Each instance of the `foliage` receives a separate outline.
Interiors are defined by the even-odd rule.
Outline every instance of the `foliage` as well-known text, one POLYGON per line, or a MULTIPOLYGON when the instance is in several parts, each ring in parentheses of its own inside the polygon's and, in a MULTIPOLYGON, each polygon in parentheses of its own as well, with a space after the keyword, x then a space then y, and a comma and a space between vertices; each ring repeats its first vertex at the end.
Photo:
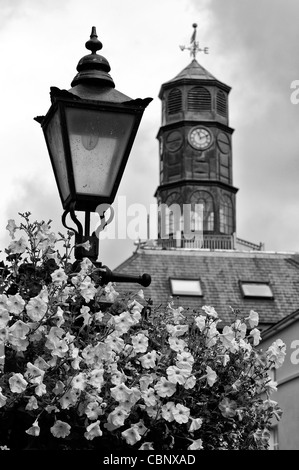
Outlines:
POLYGON ((121 298, 111 283, 101 286, 100 270, 85 257, 81 263, 71 263, 71 233, 57 237, 51 231, 50 222, 30 223, 30 213, 24 213, 19 226, 11 219, 7 226, 12 238, 0 270, 0 345, 5 346, 5 365, 0 377, 0 445, 4 449, 106 449, 140 449, 160 451, 171 450, 267 449, 271 422, 281 417, 281 411, 277 403, 270 399, 270 393, 277 388, 268 373, 270 368, 280 366, 284 361, 285 345, 278 339, 265 353, 257 349, 260 339, 257 312, 251 311, 245 320, 236 314, 233 324, 220 329, 218 315, 213 307, 205 306, 201 311, 186 315, 183 307, 175 308, 171 303, 164 309, 156 308, 144 299, 143 291, 121 298), (21 231, 24 235, 15 240, 15 231, 21 231), (63 255, 56 249, 60 242, 63 246, 63 255))

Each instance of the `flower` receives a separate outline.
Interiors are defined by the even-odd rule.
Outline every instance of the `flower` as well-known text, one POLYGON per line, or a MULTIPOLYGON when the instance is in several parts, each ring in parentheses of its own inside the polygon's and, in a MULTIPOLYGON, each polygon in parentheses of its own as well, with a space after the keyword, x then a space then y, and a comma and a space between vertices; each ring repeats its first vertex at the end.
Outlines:
POLYGON ((259 314, 253 310, 250 310, 249 318, 248 316, 247 318, 251 329, 257 326, 259 322, 259 314))
POLYGON ((220 336, 220 339, 224 346, 229 349, 231 347, 232 343, 235 338, 235 334, 231 326, 225 325, 220 336))
POLYGON ((275 369, 276 368, 280 367, 283 363, 285 358, 286 352, 286 346, 284 342, 280 339, 279 339, 275 341, 274 341, 267 351, 267 356, 270 363, 274 365, 275 369))
POLYGON ((94 321, 101 322, 103 320, 104 314, 104 313, 100 311, 95 313, 94 314, 94 321))
POLYGON ((201 450, 203 449, 203 445, 201 444, 203 444, 202 439, 196 439, 198 440, 193 440, 191 445, 188 448, 188 450, 201 450))
POLYGON ((9 333, 11 337, 21 339, 25 339, 30 330, 30 328, 27 324, 20 320, 17 320, 9 329, 9 333))
POLYGON ((131 427, 121 433, 122 436, 126 441, 129 445, 133 445, 141 439, 141 436, 135 426, 131 426, 131 427))
POLYGON ((189 327, 188 325, 174 325, 168 324, 167 326, 166 324, 167 331, 174 337, 182 336, 183 335, 188 331, 189 327))
POLYGON ((166 379, 167 378, 162 377, 161 378, 156 384, 154 387, 154 388, 159 396, 162 397, 167 397, 171 396, 175 393, 176 387, 176 385, 166 379))
POLYGON ((176 404, 176 406, 172 408, 172 413, 175 420, 177 422, 180 424, 188 422, 190 414, 190 409, 181 404, 176 404))
POLYGON ((102 436, 102 432, 100 428, 100 421, 95 421, 97 422, 92 423, 88 426, 87 426, 85 434, 84 432, 84 437, 88 440, 92 440, 96 437, 98 437, 102 436))
POLYGON ((7 310, 1 307, 0 308, 0 328, 2 328, 6 327, 7 323, 9 322, 10 318, 9 314, 7 310))
POLYGON ((24 375, 24 376, 28 381, 29 382, 33 384, 37 384, 41 383, 42 380, 45 373, 45 371, 41 369, 40 369, 35 365, 31 364, 33 363, 28 362, 27 365, 27 369, 24 375))
POLYGON ((51 275, 51 276, 53 283, 57 284, 61 284, 66 282, 68 278, 68 277, 64 271, 63 268, 57 268, 51 275))
POLYGON ((0 294, 0 308, 4 309, 5 311, 7 308, 7 301, 8 299, 6 295, 4 294, 0 294))
MULTIPOLYGON (((70 232, 57 236, 50 230, 50 222, 30 223, 26 212, 20 225, 11 224, 12 236, 18 231, 25 233, 26 250, 13 256, 8 249, 4 273, 0 278, 0 327, 1 365, 8 365, 0 373, 1 434, 14 436, 18 418, 14 423, 8 418, 21 410, 30 420, 25 435, 41 437, 33 441, 36 447, 43 446, 44 436, 52 434, 51 449, 99 449, 109 443, 113 449, 119 445, 125 450, 132 447, 157 452, 161 450, 237 449, 247 447, 251 449, 266 449, 268 444, 269 433, 266 424, 280 419, 282 411, 278 404, 268 398, 278 385, 267 376, 270 369, 281 365, 286 355, 286 345, 280 340, 274 342, 265 353, 256 347, 259 341, 258 314, 252 310, 243 320, 235 310, 233 323, 225 326, 220 334, 218 327, 219 318, 215 308, 204 305, 202 315, 171 303, 165 307, 157 303, 158 299, 145 300, 143 293, 126 292, 124 296, 116 293, 114 283, 102 286, 98 268, 87 258, 73 265, 70 255, 73 249, 70 232), (151 315, 142 315, 143 304, 150 305, 151 315), (62 255, 55 245, 62 242, 66 252, 62 255), (111 304, 101 311, 103 298, 111 304)), ((23 439, 13 442, 13 447, 21 449, 23 439)))
POLYGON ((37 420, 35 420, 31 427, 25 431, 26 433, 35 437, 39 436, 40 432, 40 428, 37 420))
POLYGON ((223 417, 228 418, 235 416, 236 412, 237 405, 236 402, 227 398, 223 398, 219 404, 218 406, 221 411, 223 417))
POLYGON ((68 436, 70 434, 71 426, 67 423, 60 420, 57 420, 54 425, 50 428, 50 431, 54 437, 59 438, 64 438, 68 436))
POLYGON ((71 383, 72 387, 75 389, 82 391, 85 389, 86 385, 86 375, 82 372, 80 372, 80 373, 74 376, 71 383))
POLYGON ((135 298, 133 301, 134 302, 129 303, 128 306, 135 321, 139 321, 141 317, 141 313, 143 309, 143 305, 139 303, 135 298))
POLYGON ((59 402, 62 409, 68 409, 76 404, 78 400, 78 395, 76 390, 74 389, 70 389, 72 390, 68 390, 60 399, 59 402))
POLYGON ((140 333, 139 334, 132 336, 132 344, 134 349, 136 353, 142 352, 146 352, 148 345, 148 339, 144 334, 140 333))
POLYGON ((10 390, 14 393, 22 393, 26 388, 28 384, 28 382, 26 381, 21 373, 14 373, 9 379, 10 390))
POLYGON ((138 450, 154 450, 153 443, 154 442, 144 442, 139 448, 138 450))
POLYGON ((2 389, 0 386, 0 408, 4 406, 5 406, 7 400, 7 396, 6 398, 2 393, 2 389))
POLYGON ((121 334, 129 331, 130 327, 134 324, 134 320, 131 314, 127 311, 123 312, 119 315, 113 317, 114 327, 115 325, 115 331, 121 334))
POLYGON ((90 419, 92 420, 97 419, 99 415, 103 414, 102 408, 98 402, 96 401, 92 401, 87 404, 85 411, 86 416, 90 419))
POLYGON ((114 428, 120 427, 124 425, 124 421, 125 421, 129 414, 129 412, 122 407, 121 406, 117 406, 108 416, 107 419, 107 423, 108 423, 112 424, 114 428))
POLYGON ((89 251, 90 251, 92 245, 90 243, 88 239, 86 242, 82 243, 76 245, 76 247, 82 247, 84 250, 89 251))
POLYGON ((179 368, 186 369, 189 371, 191 371, 195 360, 191 353, 187 351, 182 351, 182 352, 177 354, 176 364, 179 368))
POLYGON ((142 289, 140 289, 137 293, 138 296, 142 299, 144 299, 144 293, 142 289))
POLYGON ((196 316, 194 320, 197 326, 201 332, 202 332, 206 325, 206 317, 202 315, 196 316))
POLYGON ((190 416, 191 422, 189 429, 189 432, 193 432, 199 429, 202 425, 203 420, 200 418, 191 418, 190 416))
POLYGON ((47 303, 42 300, 39 296, 38 296, 31 299, 30 300, 26 306, 26 310, 29 317, 31 319, 34 321, 39 321, 43 318, 47 311, 48 307, 47 303))
POLYGON ((91 385, 99 391, 100 391, 104 383, 104 379, 103 375, 104 373, 104 369, 102 368, 96 368, 91 371, 91 373, 88 382, 91 385))
POLYGON ((189 370, 187 369, 180 368, 176 366, 169 366, 166 371, 167 372, 167 376, 169 381, 175 384, 178 383, 182 385, 183 385, 190 374, 189 370))
POLYGON ((31 396, 28 401, 27 405, 26 405, 25 409, 30 411, 36 409, 38 409, 38 404, 37 399, 33 396, 31 396))
POLYGON ((114 287, 113 283, 109 282, 105 287, 104 289, 105 293, 106 300, 109 302, 114 302, 117 298, 119 295, 119 294, 114 288, 114 287))
POLYGON ((154 350, 153 350, 138 358, 144 368, 148 369, 150 368, 154 368, 156 364, 157 352, 154 350))
POLYGON ((145 404, 148 406, 155 406, 157 402, 157 399, 155 394, 155 390, 151 387, 148 388, 148 389, 141 392, 141 395, 145 404))
POLYGON ((96 287, 95 287, 94 283, 89 276, 86 276, 79 286, 80 292, 80 293, 86 302, 88 303, 92 300, 93 300, 95 295, 97 291, 96 287))
POLYGON ((17 241, 12 241, 8 247, 8 250, 13 254, 20 254, 24 253, 28 245, 27 246, 27 242, 24 237, 22 237, 17 241))
POLYGON ((277 387, 278 383, 277 382, 272 380, 271 378, 266 384, 266 388, 269 394, 273 393, 273 392, 277 391, 277 387))
POLYGON ((204 310, 207 315, 213 318, 218 318, 218 315, 214 307, 210 306, 204 306, 203 305, 202 310, 204 310))
POLYGON ((187 390, 188 389, 193 389, 196 384, 196 380, 195 376, 189 376, 186 380, 184 384, 184 388, 187 390))
POLYGON ((111 395, 113 398, 119 402, 121 402, 126 401, 129 397, 131 393, 131 391, 126 385, 121 383, 121 384, 118 385, 110 389, 111 395))
POLYGON ((246 324, 239 319, 235 319, 237 320, 232 324, 232 328, 235 333, 235 337, 238 338, 244 338, 246 334, 247 327, 246 324))
POLYGON ((9 232, 9 234, 13 240, 15 237, 15 235, 14 234, 17 228, 16 224, 15 223, 14 219, 9 219, 6 228, 9 232))
POLYGON ((20 295, 21 294, 18 294, 14 295, 9 295, 8 297, 7 304, 7 308, 9 312, 13 314, 18 315, 23 311, 25 305, 25 301, 23 299, 20 295))
POLYGON ((112 332, 105 340, 105 343, 110 346, 112 350, 118 352, 118 353, 122 351, 124 347, 125 343, 123 339, 119 337, 119 336, 116 332, 112 332))
POLYGON ((258 345, 261 339, 260 331, 257 329, 255 328, 251 330, 250 335, 251 336, 253 337, 253 343, 255 346, 258 345))
POLYGON ((171 349, 177 352, 180 352, 184 350, 186 346, 186 342, 184 340, 176 338, 177 337, 170 337, 168 340, 169 344, 171 349))
POLYGON ((42 383, 38 384, 35 388, 34 391, 37 396, 41 396, 47 393, 46 385, 42 383))
POLYGON ((214 384, 217 379, 217 375, 215 371, 210 368, 212 367, 208 366, 206 368, 207 376, 207 380, 208 384, 210 387, 214 385, 214 384))
POLYGON ((92 317, 90 313, 90 308, 87 306, 82 306, 80 310, 81 315, 78 315, 77 319, 81 318, 82 317, 84 321, 83 324, 83 326, 87 326, 91 321, 92 317))
POLYGON ((175 402, 171 401, 162 406, 161 411, 163 419, 164 419, 169 422, 174 421, 174 419, 173 410, 175 406, 175 402))

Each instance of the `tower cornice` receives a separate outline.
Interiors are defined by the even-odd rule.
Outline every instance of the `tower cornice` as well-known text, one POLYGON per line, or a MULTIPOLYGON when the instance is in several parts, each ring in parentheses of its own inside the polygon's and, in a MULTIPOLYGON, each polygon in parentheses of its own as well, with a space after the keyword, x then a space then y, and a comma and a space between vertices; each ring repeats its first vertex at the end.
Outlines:
POLYGON ((215 120, 201 120, 203 119, 195 120, 184 120, 182 119, 165 125, 160 127, 158 132, 156 138, 159 138, 162 132, 166 132, 166 131, 178 128, 186 127, 191 126, 195 126, 202 125, 206 127, 211 127, 216 128, 220 130, 225 131, 232 135, 235 130, 235 129, 215 120))
POLYGON ((235 195, 239 189, 233 186, 217 180, 187 179, 181 179, 181 180, 163 184, 159 185, 153 197, 157 197, 158 192, 162 190, 167 190, 176 188, 189 186, 204 187, 218 187, 223 189, 228 190, 235 195))

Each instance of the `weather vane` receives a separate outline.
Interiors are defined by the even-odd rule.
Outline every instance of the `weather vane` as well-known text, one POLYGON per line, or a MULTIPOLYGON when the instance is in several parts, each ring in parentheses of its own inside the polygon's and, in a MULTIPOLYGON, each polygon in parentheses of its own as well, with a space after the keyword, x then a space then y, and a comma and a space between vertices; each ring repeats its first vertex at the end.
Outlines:
POLYGON ((190 50, 190 55, 193 56, 193 59, 196 59, 196 54, 199 52, 203 52, 206 54, 208 54, 208 47, 204 47, 202 50, 199 46, 199 44, 196 40, 196 32, 197 24, 195 23, 192 25, 194 29, 192 36, 191 35, 190 45, 189 47, 185 46, 179 46, 182 51, 186 50, 184 49, 190 50))

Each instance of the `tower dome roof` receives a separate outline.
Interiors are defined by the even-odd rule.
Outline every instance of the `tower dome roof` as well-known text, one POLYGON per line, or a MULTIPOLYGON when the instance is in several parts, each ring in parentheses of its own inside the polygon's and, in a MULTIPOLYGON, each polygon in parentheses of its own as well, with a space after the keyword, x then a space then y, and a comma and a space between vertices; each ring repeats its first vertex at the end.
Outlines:
POLYGON ((177 75, 171 80, 166 83, 177 81, 175 80, 188 79, 197 79, 212 80, 216 80, 216 78, 202 66, 198 63, 196 59, 193 59, 190 64, 186 67, 177 75))

